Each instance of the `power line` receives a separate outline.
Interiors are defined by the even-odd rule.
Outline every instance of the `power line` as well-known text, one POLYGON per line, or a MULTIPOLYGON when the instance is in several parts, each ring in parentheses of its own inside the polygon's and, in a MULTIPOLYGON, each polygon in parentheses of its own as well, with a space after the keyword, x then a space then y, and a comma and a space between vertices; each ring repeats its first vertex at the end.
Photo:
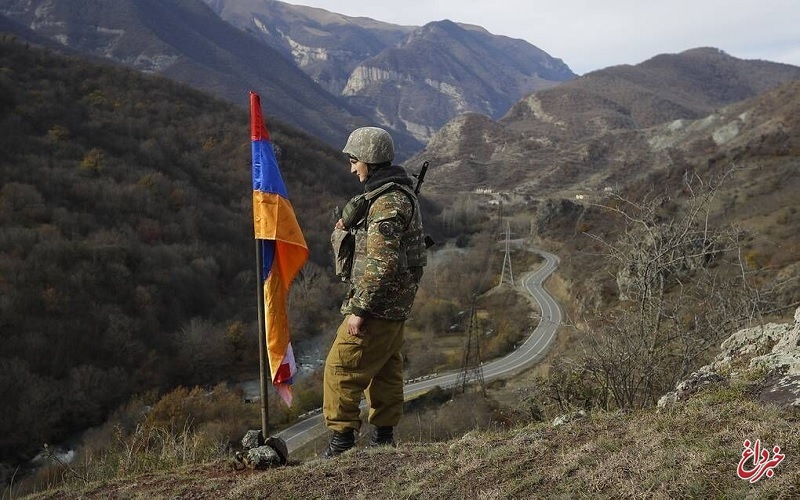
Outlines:
POLYGON ((508 281, 512 287, 514 284, 513 273, 511 264, 510 249, 510 225, 507 220, 506 224, 505 241, 505 254, 501 273, 500 284, 501 285, 505 282, 506 278, 506 270, 508 270, 508 281))
POLYGON ((468 385, 473 381, 477 381, 480 385, 482 394, 486 397, 486 391, 482 368, 482 364, 480 354, 480 338, 476 305, 476 298, 473 294, 470 319, 465 342, 462 367, 454 387, 453 396, 460 389, 462 393, 465 393, 468 385))

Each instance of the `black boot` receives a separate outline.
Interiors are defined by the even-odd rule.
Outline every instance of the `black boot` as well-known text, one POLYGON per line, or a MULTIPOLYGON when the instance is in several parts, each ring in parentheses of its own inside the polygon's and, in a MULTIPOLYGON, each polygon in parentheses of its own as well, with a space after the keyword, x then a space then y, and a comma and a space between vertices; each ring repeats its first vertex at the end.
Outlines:
POLYGON ((354 447, 355 441, 354 429, 351 428, 341 432, 334 431, 329 444, 327 448, 320 454, 320 458, 333 458, 348 450, 349 449, 354 447))
POLYGON ((393 426, 380 426, 374 428, 372 433, 370 445, 371 447, 384 446, 396 446, 393 437, 393 426))

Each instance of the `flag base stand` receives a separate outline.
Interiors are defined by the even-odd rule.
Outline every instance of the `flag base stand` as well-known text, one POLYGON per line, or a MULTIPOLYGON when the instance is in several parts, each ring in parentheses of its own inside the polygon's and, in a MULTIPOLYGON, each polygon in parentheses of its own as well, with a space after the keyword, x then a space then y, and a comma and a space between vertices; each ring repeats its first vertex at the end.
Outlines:
POLYGON ((246 466, 253 469, 265 469, 270 467, 287 465, 288 461, 288 449, 284 440, 277 437, 269 437, 265 440, 261 430, 249 430, 241 441, 243 446, 248 451, 236 453, 236 460, 246 466))

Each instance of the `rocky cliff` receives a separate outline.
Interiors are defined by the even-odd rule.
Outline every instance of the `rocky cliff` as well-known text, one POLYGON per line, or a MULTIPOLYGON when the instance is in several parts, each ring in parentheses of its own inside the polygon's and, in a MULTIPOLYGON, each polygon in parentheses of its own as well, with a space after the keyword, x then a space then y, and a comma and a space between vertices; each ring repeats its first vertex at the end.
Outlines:
POLYGON ((702 367, 688 379, 678 384, 675 390, 667 394, 658 401, 659 408, 669 408, 679 401, 685 400, 702 388, 710 384, 728 385, 734 383, 751 385, 751 392, 760 401, 790 408, 800 410, 800 307, 795 312, 793 322, 781 323, 772 323, 740 330, 722 343, 721 350, 712 363, 702 367))
POLYGON ((225 20, 257 36, 266 43, 282 51, 324 88, 344 99, 362 114, 372 117, 375 123, 406 133, 423 145, 442 124, 464 112, 479 112, 496 119, 504 115, 513 104, 532 91, 550 87, 576 76, 563 61, 549 55, 528 42, 492 34, 480 27, 443 20, 416 27, 394 25, 362 17, 354 18, 318 9, 273 1, 204 0, 225 20))

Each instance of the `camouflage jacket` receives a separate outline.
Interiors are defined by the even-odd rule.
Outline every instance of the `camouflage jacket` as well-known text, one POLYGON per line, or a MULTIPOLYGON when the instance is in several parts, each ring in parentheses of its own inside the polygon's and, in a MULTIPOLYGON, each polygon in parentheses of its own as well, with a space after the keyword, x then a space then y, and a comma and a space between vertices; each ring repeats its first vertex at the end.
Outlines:
POLYGON ((406 320, 412 307, 424 265, 426 264, 421 215, 416 197, 410 188, 411 181, 402 168, 394 166, 367 182, 368 191, 365 196, 370 202, 366 217, 353 228, 355 239, 355 252, 348 296, 342 307, 342 313, 393 320, 406 320), (371 193, 379 193, 373 198, 371 193))

